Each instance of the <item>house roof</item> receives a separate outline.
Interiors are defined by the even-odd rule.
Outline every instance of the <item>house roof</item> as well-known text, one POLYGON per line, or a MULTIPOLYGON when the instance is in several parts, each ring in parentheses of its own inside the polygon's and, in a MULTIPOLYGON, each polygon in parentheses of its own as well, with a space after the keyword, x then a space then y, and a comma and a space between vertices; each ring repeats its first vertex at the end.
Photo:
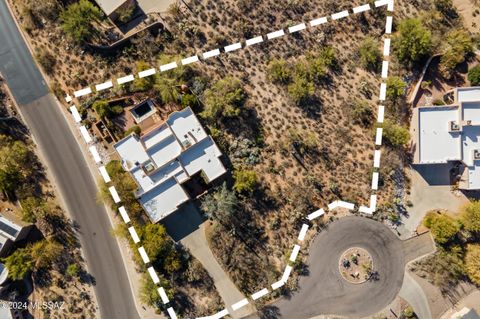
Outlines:
POLYGON ((96 2, 104 12, 108 17, 111 14, 122 5, 128 1, 129 0, 95 0, 96 2))
POLYGON ((136 195, 152 221, 156 222, 176 210, 179 205, 190 198, 181 185, 193 175, 202 170, 209 182, 227 172, 219 158, 222 154, 213 140, 205 131, 191 109, 187 108, 177 112, 172 113, 166 121, 140 137, 133 134, 116 143, 114 147, 122 159, 122 164, 125 169, 130 172, 138 185, 136 195))

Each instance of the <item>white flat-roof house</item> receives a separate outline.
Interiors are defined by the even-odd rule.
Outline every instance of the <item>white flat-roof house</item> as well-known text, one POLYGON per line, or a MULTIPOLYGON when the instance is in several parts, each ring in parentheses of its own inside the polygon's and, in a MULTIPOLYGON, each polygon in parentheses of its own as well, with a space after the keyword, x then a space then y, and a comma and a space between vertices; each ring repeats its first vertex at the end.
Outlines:
POLYGON ((207 135, 194 113, 189 107, 180 111, 172 113, 165 122, 158 125, 151 130, 139 136, 134 133, 117 142, 114 147, 121 158, 124 169, 130 173, 138 185, 136 196, 152 221, 157 222, 177 210, 180 205, 191 198, 182 185, 197 173, 202 173, 207 184, 227 172, 220 159, 221 153, 211 136, 207 135))
POLYGON ((454 89, 454 104, 445 106, 422 106, 417 109, 418 115, 418 137, 416 155, 414 161, 417 164, 432 164, 447 163, 451 161, 459 161, 464 164, 465 170, 460 181, 459 186, 461 189, 472 190, 480 189, 480 87, 471 87, 467 88, 458 88, 454 89))
POLYGON ((117 19, 119 10, 121 10, 130 6, 132 6, 136 4, 136 0, 95 0, 98 5, 110 19, 115 20, 117 19))
POLYGON ((13 246, 14 242, 16 242, 26 238, 32 227, 32 225, 18 220, 15 216, 6 212, 2 212, 0 215, 0 257, 5 257, 10 250, 13 246))

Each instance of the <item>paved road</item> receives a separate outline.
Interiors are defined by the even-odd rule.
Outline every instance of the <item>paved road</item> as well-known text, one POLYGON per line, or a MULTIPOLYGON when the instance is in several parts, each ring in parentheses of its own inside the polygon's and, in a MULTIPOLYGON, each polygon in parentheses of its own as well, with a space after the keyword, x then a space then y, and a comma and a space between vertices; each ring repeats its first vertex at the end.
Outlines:
POLYGON ((48 90, 25 45, 6 6, 4 0, 0 0, 0 70, 11 87, 14 97, 20 105, 20 109, 45 159, 72 217, 79 225, 79 236, 89 269, 96 280, 95 292, 99 302, 100 312, 103 318, 139 319, 118 245, 109 233, 111 226, 104 207, 96 203, 96 186, 78 145, 68 126, 57 102, 48 90))
POLYGON ((416 314, 419 319, 431 319, 432 317, 427 297, 419 284, 410 275, 407 270, 405 272, 404 281, 401 289, 399 295, 409 303, 413 308, 416 314))
POLYGON ((310 318, 322 314, 333 314, 358 318, 374 314, 389 304, 397 295, 402 285, 404 273, 404 260, 402 242, 394 235, 392 231, 383 225, 370 219, 359 217, 345 217, 329 225, 327 229, 321 232, 314 241, 310 249, 310 254, 308 262, 310 274, 300 279, 299 284, 300 289, 288 299, 283 299, 274 304, 277 308, 281 318, 292 319, 310 318), (338 262, 341 255, 344 251, 353 246, 361 247, 368 250, 373 257, 374 267, 379 273, 379 280, 371 281, 359 285, 349 284, 342 278, 338 270, 338 262))

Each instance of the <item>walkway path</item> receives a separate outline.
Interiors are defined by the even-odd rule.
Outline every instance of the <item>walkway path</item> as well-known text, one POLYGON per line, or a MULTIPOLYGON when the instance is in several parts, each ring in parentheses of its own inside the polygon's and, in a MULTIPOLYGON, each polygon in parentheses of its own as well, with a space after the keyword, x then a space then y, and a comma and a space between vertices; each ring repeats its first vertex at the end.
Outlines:
POLYGON ((399 296, 406 300, 410 304, 414 310, 416 314, 419 319, 431 319, 432 317, 427 298, 421 287, 410 275, 406 269, 404 276, 404 281, 400 291, 399 296))

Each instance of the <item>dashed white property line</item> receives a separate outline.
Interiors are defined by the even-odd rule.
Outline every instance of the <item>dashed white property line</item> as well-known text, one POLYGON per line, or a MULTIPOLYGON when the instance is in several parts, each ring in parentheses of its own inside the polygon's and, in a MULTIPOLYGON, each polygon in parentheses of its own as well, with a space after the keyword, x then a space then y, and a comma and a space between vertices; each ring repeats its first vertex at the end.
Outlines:
POLYGON ((384 114, 385 106, 381 105, 379 105, 378 110, 377 122, 379 123, 383 123, 384 119, 384 114))
POLYGON ((259 36, 246 40, 246 46, 249 46, 263 42, 263 38, 262 36, 259 36))
POLYGON ((146 70, 145 70, 138 73, 138 77, 141 78, 153 75, 156 73, 156 69, 155 68, 151 68, 146 70))
POLYGON ((317 209, 319 210, 312 212, 314 213, 310 213, 307 217, 308 220, 312 220, 325 214, 325 211, 322 209, 317 209))
POLYGON ((315 19, 314 19, 310 21, 310 26, 313 27, 324 24, 328 22, 327 17, 323 17, 315 19))
POLYGON ((394 7, 394 1, 392 0, 377 0, 379 1, 375 1, 375 6, 378 7, 387 5, 387 10, 389 11, 393 11, 394 7))
POLYGON ((268 294, 269 292, 267 288, 264 288, 260 290, 261 291, 255 292, 255 293, 251 295, 251 297, 253 300, 257 300, 268 294))
POLYGON ((169 315, 171 319, 177 319, 176 313, 175 312, 173 308, 171 307, 170 306, 167 310, 167 312, 169 315))
POLYGON ((374 162, 373 166, 376 168, 379 168, 380 167, 381 151, 379 150, 375 150, 374 155, 374 162))
POLYGON ((83 89, 82 89, 74 92, 74 96, 76 97, 80 97, 92 93, 92 91, 90 87, 88 87, 83 89))
POLYGON ((291 262, 295 262, 297 257, 300 250, 300 246, 296 244, 293 249, 289 259, 291 262))
POLYGON ((167 71, 172 69, 177 68, 177 63, 175 62, 170 62, 172 63, 165 64, 160 66, 160 71, 162 72, 167 71))
POLYGON ((122 207, 118 207, 120 208, 118 209, 121 216, 124 222, 127 224, 130 222, 130 219, 128 215, 124 206, 120 206, 122 207))
POLYGON ((272 32, 267 34, 267 39, 269 40, 277 38, 282 36, 286 34, 285 33, 283 29, 280 29, 280 30, 272 32))
POLYGON ((132 75, 128 75, 117 79, 117 83, 120 85, 133 81, 134 81, 134 76, 132 75))
POLYGON ((245 298, 241 300, 240 301, 235 303, 231 305, 232 310, 236 311, 241 308, 249 304, 248 300, 249 299, 245 298))
POLYGON ((197 55, 193 55, 195 56, 191 56, 187 58, 182 59, 181 61, 182 65, 186 65, 200 61, 199 60, 199 59, 197 55))
POLYGON ((74 106, 70 107, 70 110, 75 121, 75 122, 80 123, 81 121, 81 117, 76 107, 77 106, 74 106))
POLYGON ((305 23, 301 23, 299 24, 298 24, 294 26, 289 27, 288 30, 289 33, 292 33, 300 31, 306 29, 306 25, 305 23))
POLYGON ((290 275, 293 268, 292 266, 288 265, 287 265, 282 276, 281 281, 283 282, 287 282, 288 279, 290 275))
POLYGON ((340 207, 341 208, 345 208, 349 210, 353 210, 355 206, 353 203, 346 202, 344 201, 337 200, 329 204, 328 205, 329 210, 333 210, 340 207))
POLYGON ((150 260, 143 246, 142 246, 138 248, 138 251, 141 257, 143 262, 146 264, 147 264, 151 261, 150 260))
POLYGON ((101 166, 100 165, 99 170, 103 179, 105 183, 109 183, 111 180, 111 179, 105 167, 106 166, 101 166))
POLYGON ((348 10, 344 10, 344 11, 339 12, 331 15, 332 19, 332 20, 336 20, 347 17, 349 14, 348 10))
POLYGON ((391 34, 392 30, 393 18, 392 16, 387 16, 386 21, 385 33, 387 34, 391 34))
POLYGON ((371 187, 373 190, 377 190, 378 188, 379 174, 378 172, 374 172, 372 176, 372 182, 371 187))
POLYGON ((160 296, 163 303, 164 304, 165 304, 169 303, 169 299, 163 287, 159 287, 157 290, 157 291, 160 296))
POLYGON ((383 61, 382 64, 381 77, 385 79, 388 77, 388 73, 389 61, 383 61))
POLYGON ((381 83, 380 88, 380 92, 379 99, 380 101, 384 101, 386 98, 386 90, 387 88, 386 83, 381 83))
POLYGON ((109 186, 109 192, 110 192, 112 197, 114 201, 114 203, 119 203, 121 200, 116 190, 115 186, 111 186, 110 188, 109 186))
MULTIPOLYGON (((134 227, 132 226, 128 228, 128 230, 135 244, 139 243, 140 241, 140 239, 134 227)), ((152 266, 151 268, 153 269, 152 266)))
POLYGON ((353 8, 353 13, 357 14, 358 13, 364 12, 370 10, 371 8, 369 4, 364 4, 366 5, 363 5, 356 7, 353 8))
POLYGON ((390 50, 391 40, 390 38, 386 38, 384 41, 384 45, 383 54, 386 58, 387 57, 390 55, 390 50))
POLYGON ((220 50, 218 49, 213 49, 215 50, 208 51, 203 53, 202 55, 204 59, 206 59, 220 55, 220 50))
POLYGON ((303 241, 309 228, 309 225, 307 224, 303 224, 301 229, 300 231, 297 239, 300 241, 303 241))
POLYGON ((382 138, 383 132, 383 128, 380 127, 376 129, 375 145, 376 144, 378 146, 382 145, 382 138))
POLYGON ((92 139, 86 127, 85 126, 81 126, 80 129, 80 131, 84 139, 87 144, 91 142, 92 140, 92 139))
POLYGON ((279 281, 278 281, 272 284, 271 286, 273 290, 279 289, 281 287, 285 285, 285 282, 281 280, 279 281))
POLYGON ((157 284, 161 281, 160 280, 154 268, 153 267, 149 267, 147 270, 152 280, 155 284, 157 284))
POLYGON ((90 152, 92 155, 94 159, 95 163, 97 163, 97 164, 101 162, 102 161, 100 156, 95 145, 93 145, 89 147, 90 152))
POLYGON ((242 44, 239 42, 232 44, 224 47, 224 49, 226 53, 234 51, 242 48, 242 44))
POLYGON ((65 101, 68 103, 69 103, 73 100, 71 96, 69 94, 65 97, 65 101))
POLYGON ((112 81, 108 81, 100 84, 95 85, 95 90, 98 92, 103 90, 108 89, 113 87, 113 85, 112 81))

